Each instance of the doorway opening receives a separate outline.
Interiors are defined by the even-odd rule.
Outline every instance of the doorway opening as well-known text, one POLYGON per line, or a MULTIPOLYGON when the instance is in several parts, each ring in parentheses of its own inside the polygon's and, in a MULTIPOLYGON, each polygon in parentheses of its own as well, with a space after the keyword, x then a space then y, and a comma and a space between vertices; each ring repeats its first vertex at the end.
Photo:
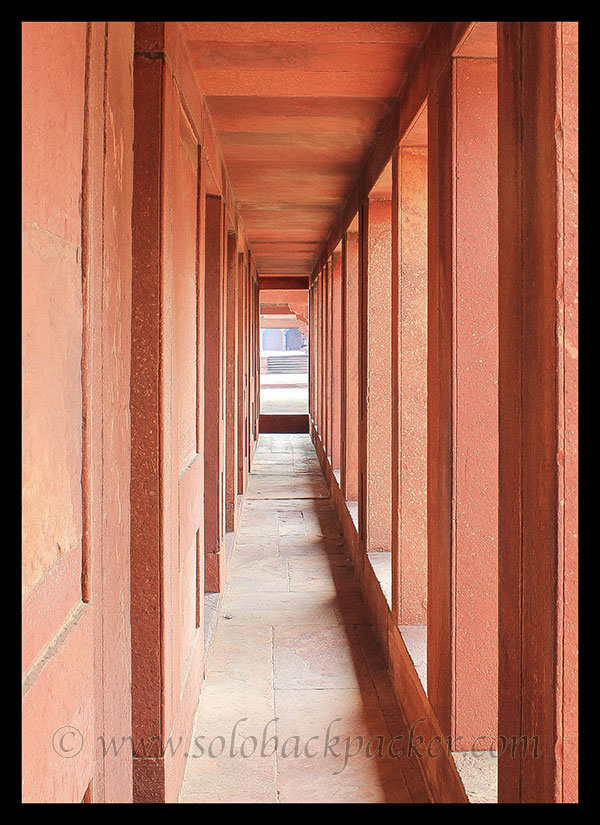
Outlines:
POLYGON ((309 333, 308 312, 308 289, 264 289, 260 289, 260 421, 259 428, 261 432, 308 432, 309 333))

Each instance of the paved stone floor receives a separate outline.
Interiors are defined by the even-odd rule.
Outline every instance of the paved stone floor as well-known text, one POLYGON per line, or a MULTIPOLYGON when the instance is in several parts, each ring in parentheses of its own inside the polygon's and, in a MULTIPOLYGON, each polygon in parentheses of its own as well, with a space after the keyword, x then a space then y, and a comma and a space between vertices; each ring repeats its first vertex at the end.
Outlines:
POLYGON ((430 802, 414 753, 411 759, 398 743, 407 743, 408 737, 382 660, 377 652, 369 621, 309 435, 261 435, 259 441, 210 657, 181 795, 184 803, 234 802, 303 803, 332 802, 430 802))

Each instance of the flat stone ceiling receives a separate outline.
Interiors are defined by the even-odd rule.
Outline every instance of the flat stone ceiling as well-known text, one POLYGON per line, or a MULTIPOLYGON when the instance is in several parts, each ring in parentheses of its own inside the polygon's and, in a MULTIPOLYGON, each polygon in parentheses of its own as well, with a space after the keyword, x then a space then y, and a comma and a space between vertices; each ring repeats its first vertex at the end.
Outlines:
POLYGON ((181 23, 199 87, 205 96, 260 275, 310 275, 320 251, 347 198, 381 126, 384 117, 407 78, 411 64, 429 32, 430 22, 231 22, 197 21, 181 23))

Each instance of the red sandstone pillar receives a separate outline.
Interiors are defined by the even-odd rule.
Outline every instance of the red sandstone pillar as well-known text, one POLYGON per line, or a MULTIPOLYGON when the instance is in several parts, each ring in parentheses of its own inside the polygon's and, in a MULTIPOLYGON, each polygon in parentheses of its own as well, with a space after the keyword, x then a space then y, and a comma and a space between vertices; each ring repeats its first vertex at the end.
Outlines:
POLYGON ((323 448, 327 455, 327 265, 325 265, 321 271, 321 440, 323 443, 323 448))
POLYGON ((250 311, 251 303, 251 286, 252 282, 251 265, 251 257, 249 257, 246 279, 244 308, 245 330, 244 341, 245 339, 245 356, 244 360, 245 364, 246 385, 245 400, 245 414, 246 420, 245 425, 246 455, 246 473, 250 472, 253 448, 251 433, 252 426, 251 421, 252 402, 251 355, 251 315, 250 311))
POLYGON ((314 412, 315 408, 314 393, 315 386, 314 383, 314 374, 315 360, 313 346, 312 332, 314 328, 313 314, 314 310, 314 288, 312 284, 308 290, 308 413, 310 418, 314 419, 315 415, 314 412))
POLYGON ((359 318, 358 373, 358 396, 359 400, 358 417, 358 530, 361 547, 366 551, 367 518, 366 503, 366 487, 367 475, 366 470, 367 446, 367 338, 368 254, 368 199, 360 203, 359 210, 359 228, 358 232, 359 260, 358 312, 359 318))
POLYGON ((178 85, 171 71, 166 69, 164 24, 136 24, 133 236, 132 381, 131 577, 132 681, 132 712, 135 747, 134 770, 134 801, 160 802, 174 798, 186 765, 182 753, 164 759, 160 746, 169 736, 190 735, 194 701, 200 689, 204 648, 202 634, 196 629, 202 620, 202 594, 196 591, 202 580, 203 510, 204 446, 200 364, 203 358, 202 311, 204 280, 203 256, 200 248, 204 206, 204 176, 198 144, 178 85))
POLYGON ((252 268, 252 260, 251 258, 248 276, 247 309, 247 333, 248 339, 247 343, 248 383, 248 431, 247 435, 248 441, 248 471, 250 471, 254 452, 254 411, 255 397, 254 374, 253 375, 254 363, 253 330, 254 326, 253 311, 253 290, 254 286, 252 268))
POLYGON ((331 265, 332 299, 331 322, 332 354, 332 410, 331 414, 332 422, 331 450, 332 468, 337 472, 341 466, 340 444, 341 434, 341 387, 342 383, 341 364, 342 305, 342 257, 341 250, 333 253, 331 265))
POLYGON ((238 411, 238 440, 237 453, 238 475, 238 493, 243 494, 246 489, 248 476, 246 427, 247 421, 246 405, 247 391, 246 346, 246 330, 245 301, 247 278, 247 260, 243 253, 240 253, 239 259, 237 292, 238 296, 238 393, 237 399, 238 411))
POLYGON ((324 447, 324 411, 325 366, 324 357, 325 352, 324 307, 324 269, 322 269, 318 276, 318 306, 317 311, 318 315, 317 319, 318 325, 318 375, 319 379, 318 400, 318 429, 319 435, 324 447))
POLYGON ((361 208, 361 247, 362 271, 360 296, 361 336, 361 410, 359 456, 360 489, 359 504, 359 522, 364 552, 380 550, 391 551, 391 282, 392 251, 391 246, 391 200, 368 199, 361 208))
POLYGON ((227 205, 223 199, 222 225, 221 229, 222 247, 222 312, 221 323, 222 345, 222 358, 220 376, 221 409, 223 449, 223 475, 221 483, 221 494, 222 498, 220 511, 223 537, 226 531, 226 506, 227 450, 226 446, 227 436, 227 352, 228 342, 227 333, 229 293, 227 284, 229 267, 228 220, 227 205))
POLYGON ((428 523, 428 693, 445 735, 451 735, 453 750, 483 750, 493 747, 497 726, 497 389, 497 151, 496 60, 457 58, 442 75, 428 103, 429 133, 429 228, 428 523))
POLYGON ((324 322, 325 326, 324 330, 325 342, 325 370, 326 374, 325 411, 325 441, 326 453, 331 461, 332 451, 332 334, 333 303, 332 284, 332 270, 331 259, 329 259, 325 266, 325 318, 324 322))
POLYGON ((254 450, 254 414, 255 392, 253 372, 254 364, 253 329, 254 329, 253 308, 253 287, 252 262, 250 259, 250 264, 248 276, 248 289, 246 299, 247 325, 247 358, 248 380, 248 431, 247 435, 248 443, 248 471, 250 472, 254 450))
POLYGON ((247 323, 247 348, 248 390, 248 434, 249 454, 250 460, 253 453, 253 428, 255 395, 254 376, 253 372, 254 368, 254 314, 253 310, 254 306, 254 285, 252 271, 252 261, 250 258, 250 263, 248 277, 246 301, 247 323))
POLYGON ((253 425, 254 443, 255 447, 259 432, 260 400, 260 356, 259 352, 260 334, 260 311, 259 298, 258 277, 256 272, 253 279, 253 300, 252 311, 253 323, 252 338, 253 358, 254 404, 253 425))
POLYGON ((577 802, 577 166, 577 22, 512 22, 499 24, 498 40, 499 102, 499 199, 500 475, 499 504, 500 538, 500 693, 499 734, 506 739, 525 737, 525 757, 499 745, 499 802, 577 802))
POLYGON ((392 607, 396 623, 424 625, 427 621, 427 147, 400 147, 393 157, 393 217, 392 226, 393 248, 392 285, 392 607))
POLYGON ((200 520, 197 525, 196 574, 196 627, 204 627, 205 559, 203 522, 204 516, 204 462, 203 457, 204 451, 205 409, 205 355, 204 351, 205 329, 205 277, 206 225, 205 215, 206 201, 206 179, 202 150, 198 146, 197 207, 196 255, 197 259, 196 292, 196 337, 198 342, 196 364, 196 449, 198 456, 198 482, 202 487, 201 493, 197 492, 202 505, 200 512, 200 520))
POLYGON ((358 233, 350 230, 344 235, 342 253, 342 353, 343 366, 342 375, 342 423, 341 446, 341 480, 343 497, 348 501, 358 501, 358 344, 359 338, 358 279, 358 233))
POLYGON ((319 273, 315 279, 314 289, 315 303, 314 325, 312 333, 314 343, 315 365, 315 427, 320 437, 321 434, 321 274, 319 273))
POLYGON ((254 439, 255 445, 258 438, 258 425, 260 418, 260 291, 258 287, 258 274, 253 280, 253 314, 254 324, 252 340, 254 359, 254 368, 253 372, 254 380, 254 439))
POLYGON ((313 281, 309 289, 309 391, 309 416, 314 423, 316 419, 316 364, 315 341, 315 320, 316 298, 315 300, 316 285, 313 281))
POLYGON ((204 473, 205 487, 204 494, 205 592, 220 592, 223 585, 224 561, 223 545, 222 490, 224 479, 224 439, 222 381, 224 339, 223 318, 224 298, 223 291, 223 213, 222 198, 207 194, 206 201, 205 295, 205 408, 204 473))
MULTIPOLYGON (((161 229, 160 183, 161 175, 160 138, 162 130, 162 61, 152 60, 138 53, 135 57, 135 116, 133 228, 132 343, 131 401, 132 409, 131 548, 132 700, 132 732, 135 742, 144 737, 163 736, 164 730, 161 720, 163 685, 161 675, 162 640, 161 625, 161 506, 160 502, 161 460, 160 364, 161 360, 161 284, 163 275, 160 255, 161 229)), ((164 779, 160 761, 153 767, 146 759, 136 758, 134 762, 134 800, 136 787, 146 787, 148 774, 159 787, 158 796, 164 798, 164 779)), ((136 44, 139 48, 140 27, 136 25, 136 44)))
POLYGON ((312 285, 311 294, 311 314, 309 330, 311 350, 312 372, 312 413, 313 421, 316 428, 318 417, 318 370, 319 368, 318 357, 318 284, 316 278, 312 285))
POLYGON ((227 345, 226 372, 226 531, 235 531, 237 522, 237 494, 238 490, 237 479, 238 472, 237 453, 238 382, 238 286, 240 273, 237 246, 237 237, 235 232, 229 232, 227 240, 228 247, 227 256, 227 317, 226 340, 227 345))

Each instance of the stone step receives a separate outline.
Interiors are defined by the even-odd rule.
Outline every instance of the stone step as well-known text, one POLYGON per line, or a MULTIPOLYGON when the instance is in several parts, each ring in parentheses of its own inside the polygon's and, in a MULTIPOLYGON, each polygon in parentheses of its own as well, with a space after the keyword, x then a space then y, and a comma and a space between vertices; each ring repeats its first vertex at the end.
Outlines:
POLYGON ((267 371, 272 374, 291 373, 308 373, 308 356, 270 356, 267 360, 267 371))

